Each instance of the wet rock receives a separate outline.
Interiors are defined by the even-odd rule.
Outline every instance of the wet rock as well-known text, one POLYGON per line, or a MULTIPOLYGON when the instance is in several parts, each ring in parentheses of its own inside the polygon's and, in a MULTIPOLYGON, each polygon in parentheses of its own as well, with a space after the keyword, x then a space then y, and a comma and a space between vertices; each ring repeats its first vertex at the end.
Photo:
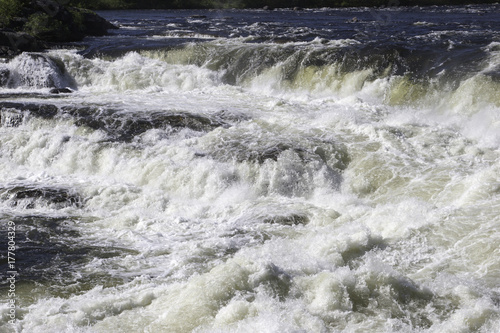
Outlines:
POLYGON ((203 152, 212 158, 226 162, 234 161, 239 163, 247 162, 263 164, 269 161, 281 162, 294 160, 294 163, 315 165, 320 168, 325 164, 329 169, 344 170, 350 162, 350 158, 345 146, 333 140, 294 133, 290 133, 285 130, 280 134, 271 134, 266 125, 252 124, 249 128, 247 125, 237 126, 218 132, 216 136, 208 136, 202 144, 204 147, 203 152))
POLYGON ((278 143, 270 145, 261 148, 259 147, 252 148, 248 146, 243 142, 234 142, 235 146, 228 145, 225 149, 218 149, 208 154, 217 159, 229 161, 230 159, 240 163, 245 161, 262 164, 267 160, 277 161, 280 154, 288 150, 293 150, 300 154, 305 152, 300 148, 294 148, 290 145, 285 143, 278 143))
POLYGON ((34 88, 47 88, 70 87, 77 86, 74 80, 66 70, 64 63, 59 59, 50 57, 48 54, 24 52, 9 61, 9 65, 10 69, 9 78, 7 82, 9 88, 25 87, 34 88))
POLYGON ((280 154, 287 150, 292 150, 298 153, 299 156, 304 154, 304 150, 300 148, 294 148, 287 144, 283 143, 279 143, 274 145, 266 147, 262 150, 257 150, 253 151, 243 152, 245 154, 235 157, 240 162, 247 160, 250 161, 257 162, 262 165, 266 160, 270 159, 276 162, 280 154))
POLYGON ((24 51, 34 52, 38 52, 48 48, 48 43, 62 43, 82 40, 86 35, 99 36, 107 34, 109 29, 117 29, 117 27, 95 13, 89 10, 61 5, 59 1, 51 0, 38 0, 36 1, 26 2, 25 6, 19 9, 17 13, 5 18, 5 22, 4 30, 0 31, 0 56, 7 57, 12 57, 24 51))
POLYGON ((152 129, 163 129, 170 128, 175 130, 179 130, 185 128, 203 132, 210 131, 218 127, 226 125, 220 121, 199 115, 184 113, 176 113, 154 112, 147 114, 140 114, 121 113, 115 110, 107 109, 98 109, 90 107, 77 108, 73 107, 63 107, 63 112, 71 115, 76 118, 76 124, 80 126, 86 126, 96 130, 102 130, 108 134, 111 140, 130 142, 136 136, 152 129))
POLYGON ((71 8, 70 10, 77 20, 81 18, 82 22, 82 30, 84 35, 98 36, 102 36, 107 34, 109 30, 115 29, 119 29, 119 28, 106 20, 92 11, 86 9, 80 8, 71 8))
POLYGON ((4 30, 0 30, 0 56, 5 57, 11 57, 22 52, 38 52, 42 51, 46 48, 46 44, 37 40, 37 39, 30 35, 26 33, 22 32, 17 32, 4 30))
POLYGON ((198 115, 186 113, 172 114, 158 113, 154 113, 151 117, 152 123, 156 126, 161 126, 168 125, 175 128, 188 128, 197 131, 209 131, 214 129, 218 127, 227 125, 223 123, 205 116, 198 115))
POLYGON ((308 216, 304 214, 289 214, 287 215, 282 215, 274 216, 267 218, 266 217, 263 221, 264 223, 277 224, 286 225, 290 226, 295 225, 308 224, 309 220, 308 216))
POLYGON ((228 127, 229 125, 221 120, 201 115, 186 113, 156 112, 136 114, 138 113, 125 113, 118 110, 110 109, 104 109, 93 107, 85 107, 65 106, 60 109, 54 105, 50 104, 19 103, 11 102, 0 102, 0 112, 7 115, 8 112, 25 112, 31 116, 49 119, 56 117, 58 114, 62 117, 67 116, 74 117, 76 126, 85 126, 95 130, 102 130, 109 136, 109 140, 116 141, 130 142, 134 137, 152 129, 165 129, 177 131, 185 128, 201 132, 207 132, 221 126, 228 127))
POLYGON ((223 122, 228 122, 226 121, 233 122, 237 122, 246 121, 251 119, 249 116, 241 113, 237 113, 231 112, 227 110, 221 110, 217 112, 212 115, 221 120, 223 122))
POLYGON ((257 147, 253 148, 243 145, 225 150, 219 150, 212 153, 213 157, 229 160, 234 160, 238 162, 242 162, 247 161, 262 164, 268 160, 277 161, 280 155, 286 151, 292 151, 298 155, 303 162, 309 162, 315 160, 320 160, 325 162, 328 157, 326 151, 319 147, 316 148, 312 151, 301 147, 294 146, 290 143, 278 142, 262 147, 257 147))
POLYGON ((0 126, 5 127, 17 127, 21 125, 25 117, 23 113, 18 111, 14 109, 2 109, 0 112, 0 126))
POLYGON ((83 205, 83 200, 79 195, 67 189, 32 186, 14 186, 10 187, 0 188, 0 199, 8 202, 12 206, 22 206, 26 209, 32 209, 42 205, 49 205, 55 208, 62 208, 71 206, 80 207, 83 205))
POLYGON ((55 105, 47 104, 18 103, 12 102, 0 102, 0 111, 8 110, 13 109, 21 111, 26 111, 30 113, 30 114, 34 116, 43 118, 48 119, 54 118, 57 113, 59 109, 55 105))
POLYGON ((0 93, 0 100, 4 100, 21 99, 19 98, 26 99, 50 99, 52 100, 58 98, 65 98, 68 96, 65 94, 49 94, 38 92, 16 92, 8 91, 10 92, 0 93))
POLYGON ((292 276, 287 273, 286 271, 272 263, 270 263, 264 268, 259 272, 252 277, 253 284, 257 286, 261 286, 270 294, 281 301, 284 301, 290 293, 292 286, 292 276))
POLYGON ((10 72, 8 69, 4 68, 3 68, 1 69, 0 70, 0 87, 3 87, 7 85, 9 80, 10 72))
POLYGON ((60 5, 57 1, 49 0, 40 0, 35 2, 34 8, 36 12, 29 16, 27 23, 24 26, 24 30, 39 39, 52 42, 67 42, 80 40, 87 35, 100 36, 106 34, 108 29, 116 29, 117 27, 107 21, 92 11, 80 8, 68 7, 60 5))
POLYGON ((68 88, 54 88, 49 91, 52 94, 70 93, 74 92, 73 91, 72 89, 68 88))
MULTIPOLYGON (((15 222, 16 244, 16 270, 20 272, 17 282, 22 284, 24 288, 42 288, 45 293, 63 296, 66 292, 71 294, 79 290, 88 290, 94 288, 96 284, 107 286, 115 286, 126 281, 122 279, 115 279, 104 271, 99 273, 87 271, 81 268, 94 259, 106 259, 121 256, 138 254, 137 252, 127 249, 109 246, 101 246, 94 244, 88 244, 75 225, 80 221, 73 217, 56 217, 36 215, 25 215, 23 216, 0 216, 0 236, 1 240, 7 240, 7 222, 15 222)), ((0 260, 0 267, 4 272, 8 271, 7 266, 7 258, 0 260)), ((6 242, 2 241, 2 247, 6 250, 6 242)), ((0 287, 4 286, 3 280, 0 287)))

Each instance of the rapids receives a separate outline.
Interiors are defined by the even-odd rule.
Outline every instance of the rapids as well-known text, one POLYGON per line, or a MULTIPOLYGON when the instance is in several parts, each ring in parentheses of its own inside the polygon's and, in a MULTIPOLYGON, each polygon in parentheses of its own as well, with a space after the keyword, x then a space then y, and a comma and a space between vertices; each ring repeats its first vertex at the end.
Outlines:
POLYGON ((121 27, 109 36, 95 37, 44 53, 26 53, 0 63, 0 140, 1 332, 454 332, 497 332, 500 322, 500 6, 482 6, 356 8, 311 10, 113 11, 99 13, 121 27), (15 264, 11 267, 7 255, 8 240, 15 240, 15 264), (6 279, 10 271, 17 271, 14 289, 6 279), (12 299, 15 303, 15 321, 10 322, 12 299), (15 224, 15 238, 8 233, 15 224))

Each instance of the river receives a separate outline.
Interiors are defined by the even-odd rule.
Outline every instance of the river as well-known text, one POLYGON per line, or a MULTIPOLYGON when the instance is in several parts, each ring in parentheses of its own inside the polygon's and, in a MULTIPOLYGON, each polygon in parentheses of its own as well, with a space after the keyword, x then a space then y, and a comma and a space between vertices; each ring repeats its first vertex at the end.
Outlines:
POLYGON ((500 32, 500 4, 466 6, 275 10, 184 10, 104 11, 98 13, 121 28, 103 37, 94 37, 43 53, 24 53, 0 64, 0 160, 1 312, 0 332, 90 332, 496 332, 500 326, 500 32), (54 93, 53 88, 65 88, 70 92, 54 93))

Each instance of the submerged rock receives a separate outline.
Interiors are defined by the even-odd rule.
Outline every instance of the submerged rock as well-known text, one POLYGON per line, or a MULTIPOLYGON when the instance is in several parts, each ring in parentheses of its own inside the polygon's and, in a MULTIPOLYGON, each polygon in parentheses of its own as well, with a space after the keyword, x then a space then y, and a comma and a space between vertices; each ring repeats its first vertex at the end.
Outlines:
POLYGON ((278 143, 263 148, 262 150, 252 150, 236 152, 235 158, 238 162, 249 161, 256 162, 262 164, 267 160, 277 161, 279 156, 284 152, 288 150, 292 150, 300 156, 302 160, 306 159, 307 151, 301 148, 297 147, 293 147, 286 143, 278 143))
POLYGON ((67 189, 61 188, 56 188, 32 186, 14 186, 10 187, 0 188, 0 199, 9 202, 11 206, 22 206, 26 209, 31 209, 41 205, 47 205, 54 206, 57 208, 62 208, 70 206, 81 207, 83 203, 82 198, 77 194, 67 189))
POLYGON ((295 213, 290 213, 292 214, 283 215, 279 215, 266 218, 262 221, 265 223, 275 224, 288 225, 288 226, 306 224, 309 222, 309 218, 307 215, 303 214, 295 213))
POLYGON ((0 70, 0 87, 6 86, 8 82, 10 76, 10 72, 8 69, 4 68, 3 68, 1 69, 0 70))
POLYGON ((72 89, 66 88, 54 88, 49 91, 52 94, 70 93, 74 92, 73 91, 72 89))
POLYGON ((25 111, 29 112, 32 116, 48 119, 53 118, 57 114, 59 109, 55 105, 47 104, 21 103, 8 102, 0 102, 0 111, 9 110, 14 110, 25 111))
POLYGON ((14 109, 10 109, 6 108, 5 109, 1 109, 0 114, 0 126, 7 127, 17 127, 21 125, 25 117, 23 113, 18 111, 14 109))
MULTIPOLYGON (((95 243, 91 244, 83 237, 77 227, 78 219, 70 216, 57 217, 38 215, 24 215, 22 216, 0 216, 0 224, 6 226, 9 221, 15 222, 16 231, 16 269, 21 272, 16 280, 23 286, 24 290, 43 288, 44 293, 60 296, 67 292, 72 293, 79 290, 88 290, 94 288, 96 283, 105 286, 116 286, 125 281, 121 278, 115 278, 105 271, 99 273, 95 272, 84 271, 80 268, 95 259, 106 259, 138 253, 136 251, 112 246, 101 246, 95 243)), ((0 228, 0 237, 7 240, 7 228, 0 228)))
POLYGON ((349 163, 350 159, 345 149, 332 142, 312 142, 307 145, 302 145, 298 143, 288 142, 288 140, 273 142, 258 144, 246 144, 244 140, 251 140, 251 138, 247 138, 240 142, 236 140, 229 140, 224 143, 225 149, 222 145, 208 154, 215 158, 228 161, 231 160, 238 162, 252 162, 262 164, 268 160, 277 161, 280 156, 286 152, 292 152, 298 156, 302 162, 317 161, 328 164, 332 167, 341 170, 345 169, 349 163))
MULTIPOLYGON (((222 126, 227 127, 229 125, 221 120, 201 115, 177 112, 175 113, 159 111, 148 113, 125 113, 118 110, 97 108, 98 107, 86 107, 64 106, 61 108, 51 104, 18 103, 12 102, 0 102, 0 119, 12 118, 12 114, 18 112, 24 112, 32 116, 48 119, 56 117, 59 113, 60 117, 67 116, 74 118, 76 126, 86 126, 92 129, 105 131, 111 141, 119 141, 130 142, 134 137, 152 129, 168 129, 176 131, 185 128, 201 132, 207 132, 222 126)), ((17 113, 20 118, 15 124, 19 125, 26 115, 17 113)))
POLYGON ((186 128, 196 131, 204 132, 213 130, 218 127, 226 125, 220 121, 203 116, 194 114, 186 113, 153 112, 145 114, 121 113, 119 111, 110 109, 101 109, 90 107, 63 107, 63 112, 71 115, 76 118, 76 124, 80 126, 86 126, 96 130, 103 130, 109 135, 111 140, 130 142, 136 136, 152 129, 165 129, 169 127, 175 130, 186 128))
POLYGON ((7 72, 5 73, 4 86, 11 88, 17 88, 21 87, 30 88, 48 88, 71 87, 76 87, 75 81, 66 70, 64 63, 60 59, 54 58, 46 54, 40 53, 24 52, 11 60, 3 66, 7 72))

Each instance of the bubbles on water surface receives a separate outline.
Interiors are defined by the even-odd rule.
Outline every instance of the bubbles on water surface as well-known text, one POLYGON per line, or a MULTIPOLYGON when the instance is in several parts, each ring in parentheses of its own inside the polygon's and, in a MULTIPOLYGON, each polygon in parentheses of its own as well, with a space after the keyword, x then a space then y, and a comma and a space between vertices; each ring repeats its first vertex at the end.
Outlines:
MULTIPOLYGON (((301 331, 308 332, 353 331, 418 332, 493 331, 499 317, 498 266, 498 141, 495 133, 497 108, 494 45, 475 55, 472 62, 451 75, 440 57, 421 63, 430 50, 417 51, 408 45, 373 49, 349 38, 307 40, 314 29, 295 29, 294 34, 305 40, 281 40, 250 36, 173 45, 153 51, 140 50, 119 55, 85 57, 73 51, 58 50, 46 55, 24 55, 1 67, 10 69, 24 63, 42 68, 40 78, 24 73, 19 85, 1 89, 7 100, 1 103, 0 204, 6 211, 1 223, 12 219, 19 227, 19 255, 26 258, 20 292, 19 331, 42 332, 176 331, 181 332, 301 331), (77 91, 58 98, 46 94, 48 86, 65 86, 74 81, 77 91)), ((172 28, 186 30, 184 24, 207 25, 208 18, 177 22, 172 28)), ((246 24, 259 33, 280 27, 274 24, 246 24)), ((437 25, 411 25, 419 29, 438 29, 437 25)), ((367 17, 362 18, 349 26, 367 24, 367 17)), ((447 52, 459 52, 457 44, 447 52)), ((407 15, 395 9, 390 13, 407 15)))

